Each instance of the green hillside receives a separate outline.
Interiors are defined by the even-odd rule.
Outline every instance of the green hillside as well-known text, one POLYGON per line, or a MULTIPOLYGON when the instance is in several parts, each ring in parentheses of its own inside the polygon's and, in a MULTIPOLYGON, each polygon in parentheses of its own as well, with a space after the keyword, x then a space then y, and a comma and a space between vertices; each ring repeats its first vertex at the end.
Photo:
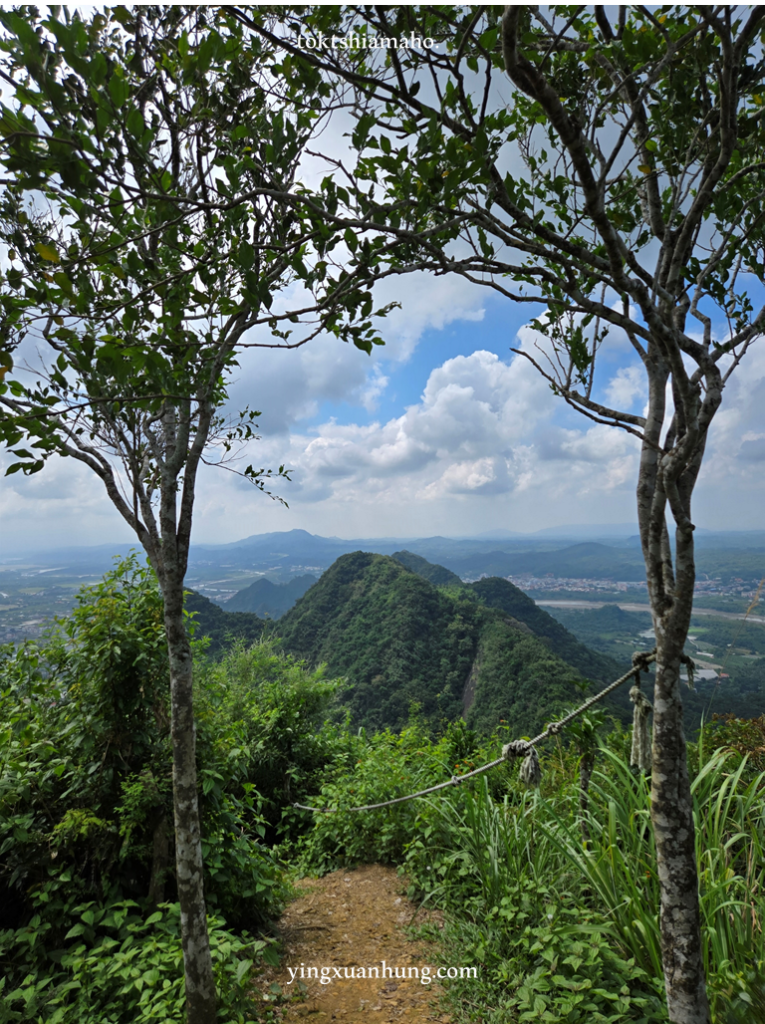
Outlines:
MULTIPOLYGON (((562 659, 579 670, 584 677, 603 682, 608 682, 625 670, 625 666, 612 658, 591 649, 579 640, 551 615, 540 607, 522 591, 507 580, 494 577, 477 581, 466 586, 488 607, 498 609, 524 624, 556 654, 562 659)), ((629 657, 624 661, 629 664, 629 657)))
POLYGON ((447 569, 403 550, 391 556, 433 584, 459 585, 467 593, 473 593, 480 603, 507 613, 521 631, 529 630, 546 644, 551 651, 579 671, 583 677, 606 683, 624 671, 629 659, 615 659, 591 649, 551 615, 540 607, 526 594, 507 580, 497 577, 490 577, 464 585, 459 578, 447 569))
POLYGON ((325 661, 332 676, 347 676, 350 686, 342 701, 350 706, 355 723, 369 727, 398 726, 406 722, 412 701, 419 701, 428 719, 456 719, 462 712, 462 694, 476 651, 475 607, 468 600, 454 602, 391 557, 358 552, 340 557, 302 599, 279 621, 278 630, 286 650, 315 665, 325 661))
POLYGON ((423 557, 406 550, 402 550, 393 554, 393 558, 434 585, 463 586, 461 578, 443 566, 429 562, 423 557))
POLYGON ((187 591, 185 597, 185 610, 193 615, 196 638, 209 637, 207 653, 213 657, 219 657, 236 639, 242 639, 249 645, 261 637, 265 623, 254 614, 242 612, 228 612, 207 598, 194 591, 187 591))
MULTIPOLYGON (((712 714, 731 714, 740 718, 759 718, 765 711, 765 630, 761 624, 693 614, 686 651, 698 664, 699 668, 714 667, 722 673, 716 680, 697 676, 693 690, 684 686, 682 693, 686 735, 693 736, 701 725, 702 716, 708 720, 712 714)), ((653 645, 653 638, 641 635, 651 627, 649 612, 627 612, 615 606, 608 605, 597 609, 554 608, 554 614, 568 630, 576 634, 582 642, 604 652, 626 652, 653 645)))
POLYGON ((262 578, 235 594, 226 604, 226 611, 254 613, 261 618, 279 619, 316 581, 317 577, 310 574, 305 574, 291 580, 285 584, 276 584, 266 578, 262 578))
MULTIPOLYGON (((418 702, 425 717, 434 725, 465 715, 469 726, 489 732, 504 718, 516 733, 531 733, 577 695, 572 682, 582 673, 558 657, 549 638, 539 638, 525 622, 476 599, 477 593, 466 588, 437 588, 391 557, 359 552, 340 557, 302 599, 280 620, 277 629, 286 650, 314 665, 326 662, 330 675, 347 677, 348 687, 341 699, 350 709, 354 723, 370 728, 399 727, 406 722, 412 702, 418 702)), ((551 617, 535 608, 542 622, 551 617)))

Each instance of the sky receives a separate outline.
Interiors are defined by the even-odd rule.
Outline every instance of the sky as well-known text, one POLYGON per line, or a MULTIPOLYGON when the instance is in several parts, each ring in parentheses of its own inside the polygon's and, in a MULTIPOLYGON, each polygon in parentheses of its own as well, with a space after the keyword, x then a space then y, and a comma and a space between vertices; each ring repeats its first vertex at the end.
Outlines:
MULTIPOLYGON (((204 466, 198 484, 193 539, 196 543, 223 543, 260 533, 301 528, 318 535, 352 538, 478 535, 503 530, 527 532, 567 525, 635 523, 636 441, 617 429, 592 423, 566 407, 526 359, 510 348, 531 349, 540 340, 529 324, 533 312, 459 279, 412 277, 386 283, 378 298, 402 303, 382 324, 386 345, 369 356, 332 338, 320 338, 294 351, 248 350, 230 389, 232 408, 258 408, 261 439, 244 451, 242 465, 290 466, 292 482, 280 482, 278 491, 290 507, 269 499, 235 474, 204 466)), ((731 379, 713 427, 694 505, 694 522, 707 530, 763 528, 765 447, 765 343, 759 343, 731 379)), ((93 475, 70 460, 52 460, 41 473, 26 479, 20 474, 3 479, 0 500, 3 554, 37 548, 124 542, 133 539, 93 475)), ((599 393, 631 411, 643 410, 645 389, 626 340, 614 334, 602 349, 599 393)))
MULTIPOLYGON (((515 348, 531 351, 542 342, 529 323, 541 310, 515 304, 463 279, 417 275, 382 282, 376 295, 379 304, 396 300, 401 305, 380 324, 386 344, 368 355, 326 336, 293 351, 247 350, 230 388, 231 409, 258 408, 261 439, 243 452, 241 466, 290 467, 292 482, 279 482, 278 491, 290 507, 269 499, 241 478, 220 468, 203 467, 198 482, 193 537, 195 543, 225 543, 260 533, 296 529, 342 538, 471 536, 500 531, 526 532, 575 525, 636 523, 637 441, 619 429, 596 424, 569 409, 515 348)), ((765 446, 765 338, 755 345, 724 391, 723 405, 713 424, 692 511, 696 526, 717 530, 763 529, 765 446)), ((93 474, 71 460, 51 459, 42 472, 28 479, 19 474, 0 479, 0 554, 59 546, 130 542, 133 538, 93 474)), ((597 394, 624 410, 641 413, 646 399, 644 380, 627 340, 613 331, 599 355, 597 394)), ((324 148, 342 156, 344 125, 333 124, 322 140, 324 148)), ((306 165, 304 172, 309 185, 327 170, 306 165)), ((0 452, 0 473, 9 457, 0 452)))

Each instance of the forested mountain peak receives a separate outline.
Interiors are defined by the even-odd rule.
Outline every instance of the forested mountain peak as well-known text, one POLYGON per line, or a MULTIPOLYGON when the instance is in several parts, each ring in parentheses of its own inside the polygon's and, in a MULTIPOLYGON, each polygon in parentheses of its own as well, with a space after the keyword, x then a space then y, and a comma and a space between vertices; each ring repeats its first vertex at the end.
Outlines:
MULTIPOLYGON (((536 604, 533 599, 508 580, 497 576, 489 577, 467 584, 462 583, 458 576, 444 567, 405 550, 395 553, 392 557, 433 584, 459 586, 466 592, 475 596, 480 603, 506 613, 510 618, 510 624, 541 639, 549 649, 578 670, 585 677, 604 682, 619 674, 620 666, 611 658, 594 651, 581 642, 552 616, 536 604)), ((580 547, 600 548, 598 544, 584 545, 580 547)))
POLYGON ((187 590, 184 596, 184 610, 193 617, 193 628, 196 639, 208 638, 207 653, 214 658, 220 656, 236 639, 241 640, 249 645, 262 637, 265 621, 253 613, 225 611, 217 604, 206 597, 192 590, 187 590))
MULTIPOLYGON (((577 660, 597 670, 590 677, 613 678, 614 662, 590 652, 507 580, 481 581, 483 587, 472 585, 439 589, 395 558, 360 551, 340 557, 276 626, 286 650, 313 665, 327 663, 330 674, 347 678, 347 688, 342 697, 356 723, 371 727, 402 726, 415 702, 429 721, 436 725, 465 716, 470 725, 489 732, 504 718, 520 734, 536 729, 576 696, 573 681, 584 674, 574 662, 566 663, 555 648, 566 648, 577 660)), ((431 565, 423 559, 413 562, 421 571, 431 565)))
POLYGON ((587 678, 604 682, 619 674, 622 667, 611 658, 592 650, 580 641, 551 615, 535 603, 530 597, 509 581, 498 577, 490 577, 465 585, 485 606, 503 611, 523 623, 553 651, 564 660, 575 667, 587 678))

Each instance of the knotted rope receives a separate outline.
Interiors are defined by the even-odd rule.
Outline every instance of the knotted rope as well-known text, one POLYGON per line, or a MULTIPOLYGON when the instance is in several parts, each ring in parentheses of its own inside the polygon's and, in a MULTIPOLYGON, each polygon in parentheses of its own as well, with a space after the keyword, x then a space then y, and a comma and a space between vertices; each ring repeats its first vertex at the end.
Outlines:
POLYGON ((635 670, 635 683, 629 692, 629 697, 634 706, 632 741, 630 761, 631 767, 636 767, 642 772, 650 771, 651 765, 651 748, 648 721, 649 715, 653 709, 651 704, 643 694, 640 688, 640 675, 641 669, 647 669, 647 661, 644 654, 634 654, 632 659, 635 670))
MULTIPOLYGON (((640 671, 647 671, 648 664, 655 659, 655 648, 653 652, 641 652, 634 654, 632 660, 635 671, 635 683, 628 693, 634 706, 633 715, 633 726, 630 765, 642 772, 650 772, 652 763, 652 756, 648 720, 653 707, 640 688, 640 671)), ((683 654, 679 660, 687 667, 689 688, 693 689, 695 662, 687 655, 683 654)))
MULTIPOLYGON (((541 780, 541 771, 536 746, 549 736, 559 734, 566 725, 630 679, 635 677, 639 683, 639 671, 647 671, 648 665, 656 659, 655 651, 633 654, 633 666, 629 671, 560 720, 550 723, 542 733, 530 740, 515 740, 502 747, 502 756, 461 776, 452 776, 449 780, 408 795, 373 804, 347 808, 320 808, 294 803, 293 808, 320 813, 358 812, 375 810, 429 795, 448 787, 458 785, 493 768, 506 761, 523 757, 519 772, 521 780, 528 785, 538 786, 541 780)), ((650 703, 643 698, 650 709, 650 703)))

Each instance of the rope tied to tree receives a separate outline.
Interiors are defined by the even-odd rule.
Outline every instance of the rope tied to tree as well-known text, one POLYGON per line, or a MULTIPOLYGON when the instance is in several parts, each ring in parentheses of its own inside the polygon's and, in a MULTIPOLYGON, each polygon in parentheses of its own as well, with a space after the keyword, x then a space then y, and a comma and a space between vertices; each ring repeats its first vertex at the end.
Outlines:
POLYGON ((642 692, 640 686, 640 671, 647 671, 651 660, 655 660, 656 652, 655 647, 652 652, 636 652, 632 658, 635 682, 629 692, 629 697, 634 705, 632 739, 630 761, 631 767, 636 767, 641 772, 648 772, 651 768, 651 746, 649 728, 649 716, 653 709, 651 703, 642 692))
MULTIPOLYGON (((649 729, 649 716, 653 710, 651 703, 642 692, 640 686, 640 673, 647 670, 651 661, 655 660, 656 652, 655 648, 650 652, 638 652, 633 655, 632 660, 635 672, 635 683, 628 693, 634 706, 632 740, 630 760, 631 767, 635 767, 642 772, 650 772, 652 763, 651 743, 649 729)), ((683 654, 680 659, 681 664, 686 665, 689 687, 693 689, 695 664, 690 656, 683 654)))
POLYGON ((682 654, 680 659, 681 663, 686 666, 687 671, 688 685, 692 691, 694 688, 694 681, 695 663, 691 657, 685 654, 682 654))
MULTIPOLYGON (((633 668, 564 717, 547 725, 544 731, 530 740, 517 739, 503 746, 502 756, 461 776, 452 776, 449 780, 410 794, 373 804, 347 808, 318 808, 293 802, 293 808, 320 813, 358 812, 375 810, 429 795, 451 786, 456 786, 505 762, 517 758, 523 758, 519 771, 520 780, 529 786, 538 786, 541 782, 541 770, 536 746, 549 736, 559 734, 565 726, 631 678, 635 677, 639 686, 639 671, 647 671, 648 665, 656 659, 656 650, 649 652, 639 652, 633 655, 633 668)), ((650 709, 650 703, 643 698, 650 709)))

